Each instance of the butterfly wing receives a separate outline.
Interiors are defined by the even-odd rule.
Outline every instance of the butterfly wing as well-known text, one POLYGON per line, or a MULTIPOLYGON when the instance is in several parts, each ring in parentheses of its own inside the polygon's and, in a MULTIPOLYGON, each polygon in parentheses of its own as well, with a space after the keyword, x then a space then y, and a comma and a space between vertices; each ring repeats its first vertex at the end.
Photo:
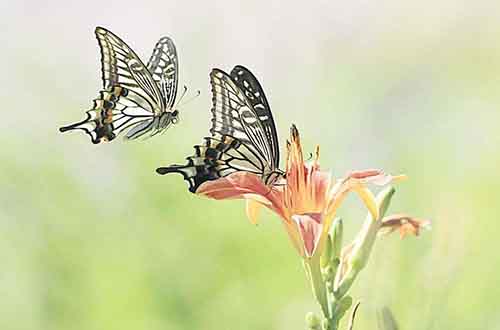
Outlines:
POLYGON ((157 43, 148 62, 147 67, 152 76, 153 79, 160 88, 164 97, 164 102, 166 106, 166 109, 172 109, 174 105, 177 92, 178 82, 178 60, 175 46, 172 40, 167 37, 162 37, 157 43))
POLYGON ((136 139, 150 132, 154 133, 167 127, 171 124, 173 116, 167 115, 166 110, 166 99, 149 71, 132 49, 116 35, 101 27, 97 27, 95 32, 101 52, 103 89, 90 110, 86 112, 87 117, 80 122, 60 128, 61 133, 72 130, 82 130, 90 136, 93 143, 99 143, 103 141, 110 141, 123 131, 127 131, 125 139, 136 139))
POLYGON ((276 127, 269 104, 262 88, 256 77, 246 68, 240 65, 234 67, 231 72, 231 76, 233 80, 243 93, 257 115, 263 127, 270 145, 271 153, 275 167, 279 167, 279 142, 276 127))
POLYGON ((231 77, 223 71, 218 69, 213 69, 210 75, 213 96, 212 101, 213 105, 212 110, 212 126, 210 131, 212 135, 216 134, 232 136, 240 141, 258 157, 260 161, 264 165, 261 169, 261 175, 266 176, 277 170, 279 157, 275 154, 279 150, 272 147, 272 143, 260 118, 252 103, 231 77))
POLYGON ((204 138, 204 143, 199 145, 194 146, 195 150, 194 155, 187 157, 187 165, 173 165, 166 167, 161 167, 156 170, 159 174, 177 173, 181 174, 188 183, 190 192, 195 193, 199 186, 204 182, 221 178, 238 171, 244 171, 260 175, 263 164, 261 158, 251 149, 234 137, 226 135, 214 134, 214 136, 204 138))
POLYGON ((102 75, 104 88, 109 88, 118 85, 125 87, 141 98, 144 103, 144 108, 149 111, 158 113, 164 110, 165 106, 161 92, 147 68, 131 48, 117 36, 110 31, 98 26, 95 32, 101 51, 102 75))

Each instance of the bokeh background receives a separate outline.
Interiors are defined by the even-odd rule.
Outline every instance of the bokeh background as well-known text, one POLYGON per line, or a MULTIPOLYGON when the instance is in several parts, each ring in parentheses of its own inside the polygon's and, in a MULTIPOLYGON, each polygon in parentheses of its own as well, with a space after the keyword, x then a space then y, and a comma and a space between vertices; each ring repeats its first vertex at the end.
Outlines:
MULTIPOLYGON (((500 87, 500 3, 496 1, 303 1, 299 2, 259 1, 3 1, 0 5, 1 74, 0 249, 0 328, 12 330, 69 329, 152 329, 304 329, 304 313, 317 310, 299 260, 276 216, 264 211, 261 224, 255 228, 245 218, 243 201, 211 202, 188 193, 181 176, 159 176, 153 171, 158 166, 181 162, 208 131, 210 114, 209 70, 214 66, 229 71, 236 63, 248 66, 261 80, 273 110, 283 144, 291 122, 299 126, 306 150, 312 151, 315 144, 322 146, 322 165, 340 176, 352 169, 378 167, 393 173, 406 173, 411 179, 400 185, 390 210, 433 219, 433 229, 420 237, 400 241, 396 234, 379 241, 369 265, 354 287, 353 296, 363 302, 355 329, 375 329, 377 309, 389 305, 403 329, 500 329, 500 258, 497 251, 500 226, 498 222, 500 87), (94 146, 83 133, 59 134, 57 127, 81 119, 101 87, 99 53, 93 30, 98 24, 108 28, 126 40, 145 61, 161 35, 174 37, 180 58, 180 82, 202 95, 181 109, 182 122, 162 136, 138 143, 116 142, 94 146)), ((366 211, 354 195, 341 208, 350 239, 361 224, 366 211)))

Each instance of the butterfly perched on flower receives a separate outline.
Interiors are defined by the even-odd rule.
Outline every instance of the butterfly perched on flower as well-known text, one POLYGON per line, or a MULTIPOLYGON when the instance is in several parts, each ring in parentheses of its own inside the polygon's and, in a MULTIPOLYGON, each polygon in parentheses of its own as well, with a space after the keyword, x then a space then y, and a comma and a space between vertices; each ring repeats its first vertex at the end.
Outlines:
POLYGON ((195 154, 187 158, 187 165, 175 165, 157 168, 157 174, 180 173, 189 184, 189 190, 194 193, 202 183, 224 177, 238 171, 244 171, 260 175, 265 184, 272 185, 283 177, 283 173, 279 168, 279 144, 276 128, 270 108, 262 88, 257 79, 249 70, 242 66, 235 66, 229 75, 220 69, 213 69, 210 75, 210 80, 212 92, 212 122, 210 132, 212 136, 204 138, 204 143, 194 146, 195 154))
POLYGON ((111 141, 120 133, 125 132, 125 138, 130 140, 145 136, 153 136, 167 129, 170 125, 178 122, 178 111, 175 103, 178 84, 178 62, 176 49, 172 40, 167 37, 163 37, 158 41, 146 66, 131 48, 121 39, 110 31, 101 27, 96 27, 95 32, 101 52, 101 66, 103 88, 99 93, 99 97, 94 100, 92 109, 86 112, 87 117, 82 121, 60 128, 61 133, 72 130, 82 130, 91 137, 92 143, 97 144, 103 141, 111 141))

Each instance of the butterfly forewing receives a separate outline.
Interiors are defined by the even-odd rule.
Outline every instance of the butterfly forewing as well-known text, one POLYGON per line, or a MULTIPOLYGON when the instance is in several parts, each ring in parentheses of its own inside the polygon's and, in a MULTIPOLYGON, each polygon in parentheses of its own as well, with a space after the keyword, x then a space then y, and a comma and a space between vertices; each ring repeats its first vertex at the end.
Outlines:
POLYGON ((178 80, 178 60, 175 46, 172 40, 167 37, 163 37, 158 41, 148 62, 147 67, 151 73, 154 80, 161 89, 165 99, 166 108, 171 109, 174 105, 177 92, 178 80))
POLYGON ((212 110, 212 123, 211 134, 231 135, 239 140, 254 152, 261 159, 264 166, 261 170, 263 174, 273 171, 278 165, 274 161, 280 158, 273 154, 280 151, 273 149, 272 144, 260 119, 252 104, 247 98, 244 93, 236 84, 230 76, 221 70, 214 69, 210 75, 213 95, 212 101, 213 105, 212 110))
POLYGON ((162 95, 158 86, 152 77, 150 72, 131 48, 117 36, 110 31, 100 27, 96 27, 95 33, 101 50, 102 74, 104 87, 108 88, 112 86, 119 85, 133 91, 142 98, 149 103, 149 111, 160 113, 165 107, 162 95))
POLYGON ((275 123, 267 99, 261 86, 256 77, 246 68, 240 65, 234 67, 231 73, 231 77, 235 83, 246 97, 247 102, 251 105, 259 119, 263 127, 267 137, 267 141, 269 142, 274 163, 275 168, 279 166, 279 143, 275 123))

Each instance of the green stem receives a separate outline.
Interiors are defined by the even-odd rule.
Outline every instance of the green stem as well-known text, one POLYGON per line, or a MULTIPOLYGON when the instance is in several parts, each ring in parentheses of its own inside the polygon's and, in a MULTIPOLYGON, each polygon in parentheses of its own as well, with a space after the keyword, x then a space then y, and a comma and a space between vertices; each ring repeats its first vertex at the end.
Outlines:
POLYGON ((322 277, 319 257, 313 257, 305 260, 306 265, 309 275, 314 293, 314 294, 320 305, 325 318, 329 318, 328 301, 326 292, 325 283, 322 277))

